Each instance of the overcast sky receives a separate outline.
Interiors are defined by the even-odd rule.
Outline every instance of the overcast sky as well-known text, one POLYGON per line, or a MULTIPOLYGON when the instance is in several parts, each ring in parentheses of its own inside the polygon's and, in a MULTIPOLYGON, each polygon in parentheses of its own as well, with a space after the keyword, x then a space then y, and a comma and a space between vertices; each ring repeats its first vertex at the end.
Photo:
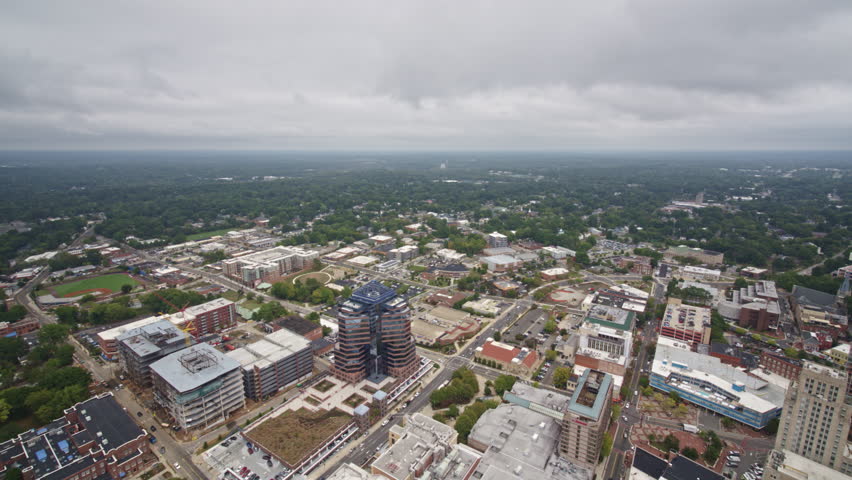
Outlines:
POLYGON ((0 148, 151 149, 559 149, 852 149, 852 1, 784 0, 465 1, 324 1, 288 2, 56 1, 0 1, 0 148))

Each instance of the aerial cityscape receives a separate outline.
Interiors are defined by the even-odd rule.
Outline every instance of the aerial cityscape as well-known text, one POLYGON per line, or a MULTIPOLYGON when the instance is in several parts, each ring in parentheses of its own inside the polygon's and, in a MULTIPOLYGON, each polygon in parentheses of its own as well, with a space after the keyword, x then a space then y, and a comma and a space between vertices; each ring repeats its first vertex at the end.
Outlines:
POLYGON ((852 79, 848 51, 852 4, 838 3, 651 2, 549 3, 550 10, 518 5, 396 2, 336 6, 286 2, 255 11, 222 2, 123 5, 85 1, 51 8, 9 3, 0 25, 0 232, 0 479, 20 480, 852 480, 852 79))

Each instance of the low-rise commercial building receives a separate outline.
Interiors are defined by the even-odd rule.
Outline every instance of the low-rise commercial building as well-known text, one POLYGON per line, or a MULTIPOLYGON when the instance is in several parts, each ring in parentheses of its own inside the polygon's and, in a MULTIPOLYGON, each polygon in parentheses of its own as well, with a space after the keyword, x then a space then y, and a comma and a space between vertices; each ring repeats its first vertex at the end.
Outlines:
POLYGON ((636 448, 628 477, 631 480, 725 480, 723 476, 708 468, 682 455, 677 455, 669 461, 661 458, 641 448, 636 448))
POLYGON ((318 323, 313 322, 298 315, 288 315, 274 322, 276 326, 290 331, 306 338, 307 340, 312 341, 318 340, 322 338, 322 326, 318 323))
POLYGON ((14 337, 23 335, 34 332, 40 328, 40 324, 36 318, 25 318, 15 322, 0 322, 0 337, 14 337))
POLYGON ((540 249, 545 254, 555 259, 560 260, 558 259, 572 258, 576 257, 576 251, 566 248, 558 246, 548 246, 540 249))
POLYGON ((538 356, 535 351, 531 351, 526 348, 519 348, 500 342, 495 341, 490 337, 481 347, 477 347, 475 351, 475 358, 483 360, 491 360, 497 362, 505 371, 526 377, 530 375, 534 370, 539 360, 538 356))
POLYGON ((175 423, 184 429, 202 428, 222 422, 230 418, 231 414, 245 406, 244 383, 239 362, 226 356, 206 343, 201 343, 164 357, 151 365, 154 395, 155 400, 174 418, 175 423))
POLYGON ((313 355, 311 342, 304 337, 285 329, 281 329, 266 336, 263 339, 227 353, 227 357, 237 361, 240 365, 244 386, 245 396, 253 400, 258 401, 276 393, 283 388, 309 378, 313 369, 313 355))
POLYGON ((670 299, 661 321, 660 335, 689 343, 694 346, 698 344, 709 344, 711 335, 711 309, 682 304, 679 299, 670 299))
POLYGON ((402 262, 410 260, 418 256, 419 252, 418 246, 414 245, 406 245, 401 247, 400 247, 389 250, 387 255, 389 259, 398 260, 396 261, 402 262))
POLYGON ((504 254, 499 254, 501 255, 487 256, 481 258, 482 263, 486 265, 487 269, 492 272, 505 272, 515 270, 522 267, 523 262, 513 256, 504 254))
POLYGON ((560 267, 545 269, 540 272, 541 278, 546 281, 552 281, 567 277, 570 273, 570 270, 560 267))
POLYGON ((784 389, 774 384, 750 375, 732 366, 723 364, 719 358, 673 347, 662 342, 657 345, 650 381, 652 387, 667 393, 674 391, 683 399, 697 405, 755 428, 763 428, 774 418, 779 417, 785 393, 784 389))
POLYGON ((717 304, 717 309, 724 318, 736 322, 739 326, 760 331, 777 327, 780 314, 777 291, 774 282, 761 280, 752 285, 731 291, 731 300, 723 300, 717 304))
POLYGON ((768 351, 762 351, 760 358, 760 366, 771 372, 793 381, 797 380, 800 374, 802 367, 802 362, 797 359, 792 359, 784 355, 768 351))
POLYGON ((66 480, 88 479, 115 480, 135 476, 157 460, 150 452, 146 431, 138 426, 110 392, 78 403, 64 411, 64 415, 42 427, 24 432, 0 445, 0 473, 17 466, 25 479, 66 480))

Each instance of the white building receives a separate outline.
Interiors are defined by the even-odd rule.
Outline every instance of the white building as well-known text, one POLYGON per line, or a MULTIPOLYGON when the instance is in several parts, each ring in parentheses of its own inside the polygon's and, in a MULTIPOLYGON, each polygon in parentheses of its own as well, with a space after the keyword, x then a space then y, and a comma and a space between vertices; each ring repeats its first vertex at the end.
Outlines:
POLYGON ((541 251, 555 259, 563 259, 569 257, 573 258, 576 257, 576 251, 566 248, 558 246, 549 246, 541 248, 541 251))

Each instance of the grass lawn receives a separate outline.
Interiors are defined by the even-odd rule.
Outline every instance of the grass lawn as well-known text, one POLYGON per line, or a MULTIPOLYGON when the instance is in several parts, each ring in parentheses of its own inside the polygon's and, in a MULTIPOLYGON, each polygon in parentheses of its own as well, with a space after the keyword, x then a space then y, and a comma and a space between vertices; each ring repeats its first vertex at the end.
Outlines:
POLYGON ((350 416, 339 410, 311 412, 303 408, 296 411, 288 411, 266 420, 261 424, 247 432, 246 436, 253 441, 291 465, 298 465, 304 458, 308 454, 328 440, 330 436, 352 421, 350 416))
POLYGON ((261 303, 256 300, 246 300, 239 304, 241 307, 252 311, 258 308, 260 308, 261 304, 261 303))
POLYGON ((186 237, 187 241, 195 241, 207 239, 216 236, 224 235, 233 229, 227 228, 229 229, 223 229, 206 232, 204 232, 188 235, 186 237))
POLYGON ((228 290, 222 294, 222 297, 227 299, 228 300, 236 302, 239 298, 239 294, 237 292, 230 290, 228 290))
POLYGON ((106 289, 115 292, 121 291, 121 285, 128 284, 135 287, 139 283, 126 274, 111 274, 87 278, 74 282, 53 286, 52 289, 58 297, 64 297, 76 292, 97 289, 106 289))
POLYGON ((321 382, 316 385, 313 386, 313 388, 320 392, 324 393, 331 389, 331 388, 335 386, 335 384, 334 383, 327 380, 322 380, 321 382))

